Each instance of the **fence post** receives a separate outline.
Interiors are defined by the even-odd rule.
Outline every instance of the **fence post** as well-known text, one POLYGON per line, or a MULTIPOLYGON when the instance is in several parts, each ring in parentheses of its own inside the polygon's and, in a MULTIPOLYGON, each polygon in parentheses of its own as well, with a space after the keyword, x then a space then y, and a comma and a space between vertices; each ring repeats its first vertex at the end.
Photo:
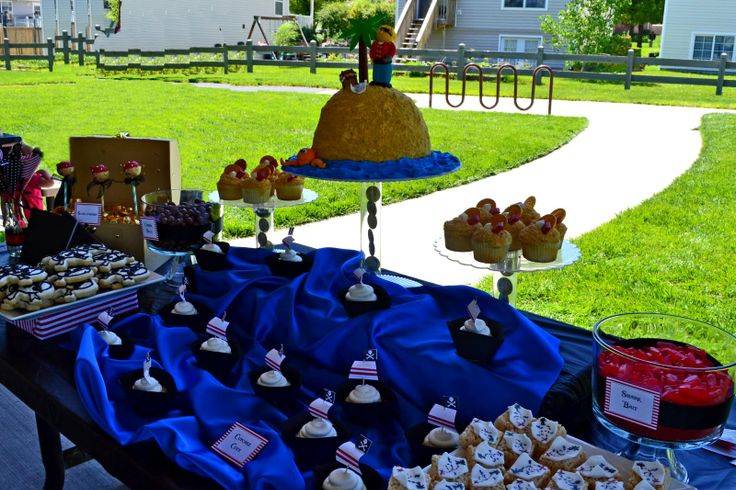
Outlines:
POLYGON ((9 38, 4 38, 3 43, 3 56, 5 65, 5 69, 9 71, 11 70, 10 45, 9 38))
POLYGON ((105 50, 103 49, 101 49, 96 51, 97 54, 96 59, 96 67, 99 68, 100 68, 101 64, 101 58, 104 57, 105 50))
POLYGON ((48 67, 50 72, 53 72, 54 64, 55 48, 55 44, 53 38, 47 38, 47 49, 48 67))
MULTIPOLYGON (((540 44, 538 47, 537 51, 536 64, 536 68, 544 64, 544 46, 540 44)), ((538 86, 542 84, 542 75, 540 71, 535 78, 534 83, 538 86)))
POLYGON ((720 61, 717 81, 716 90, 716 96, 722 96, 723 92, 724 82, 726 70, 726 65, 729 58, 728 54, 724 52, 720 56, 720 61))
POLYGON ((310 74, 316 74, 317 70, 317 44, 316 40, 310 40, 310 74))
POLYGON ((253 73, 253 43, 251 38, 246 41, 246 61, 247 73, 253 73))
POLYGON ((69 64, 70 62, 69 35, 67 31, 63 29, 62 34, 62 48, 63 52, 64 64, 69 64))
POLYGON ((459 43, 457 51, 457 79, 462 79, 464 69, 466 62, 465 52, 466 46, 464 43, 459 43))
POLYGON ((635 53, 633 49, 629 49, 627 55, 626 71, 625 80, 625 90, 630 90, 631 86, 633 69, 634 67, 634 53, 635 53))
POLYGON ((85 58, 85 41, 84 34, 80 32, 77 39, 78 47, 78 62, 79 66, 84 66, 85 58))
POLYGON ((228 64, 229 60, 228 45, 224 42, 222 47, 223 51, 222 54, 224 66, 224 74, 228 74, 229 73, 228 64))

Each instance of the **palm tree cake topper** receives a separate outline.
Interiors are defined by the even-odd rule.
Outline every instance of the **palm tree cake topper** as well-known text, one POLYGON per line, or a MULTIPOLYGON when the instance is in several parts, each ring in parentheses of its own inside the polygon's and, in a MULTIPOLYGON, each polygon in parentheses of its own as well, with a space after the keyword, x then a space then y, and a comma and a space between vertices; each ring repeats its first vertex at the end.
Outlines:
POLYGON ((375 38, 380 28, 385 23, 385 16, 381 14, 377 14, 366 18, 359 17, 350 20, 348 28, 344 34, 348 41, 350 49, 353 50, 358 46, 359 66, 359 82, 367 84, 369 75, 368 60, 368 47, 375 38))

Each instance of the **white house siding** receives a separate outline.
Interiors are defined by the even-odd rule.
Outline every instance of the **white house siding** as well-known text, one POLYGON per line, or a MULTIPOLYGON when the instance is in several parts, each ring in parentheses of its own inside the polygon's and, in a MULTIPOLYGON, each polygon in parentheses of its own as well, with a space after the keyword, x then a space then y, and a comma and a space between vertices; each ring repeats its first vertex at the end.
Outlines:
POLYGON ((660 56, 664 58, 692 59, 694 38, 696 34, 727 34, 736 35, 736 1, 732 0, 667 0, 666 4, 660 56))
MULTIPOLYGON (((245 42, 255 15, 275 16, 275 0, 221 0, 208 2, 188 0, 125 0, 123 3, 121 32, 108 37, 100 36, 95 44, 99 49, 112 50, 124 50, 133 49, 156 50, 212 46, 219 43, 235 44, 245 42)), ((263 20, 262 24, 271 38, 279 22, 263 20)), ((264 41, 257 28, 253 36, 254 44, 264 41)), ((284 15, 288 14, 288 0, 284 0, 284 15)))
MULTIPOLYGON (((41 0, 41 7, 43 34, 44 39, 55 35, 55 16, 54 0, 41 0)), ((56 0, 58 12, 59 26, 59 32, 66 30, 67 32, 72 33, 71 24, 72 13, 70 0, 56 0)), ((76 26, 77 32, 87 33, 88 19, 88 0, 74 0, 75 10, 76 26)), ((105 2, 102 0, 89 0, 92 13, 92 20, 91 24, 93 33, 95 24, 104 27, 108 25, 109 21, 106 17, 107 11, 104 7, 105 2)))

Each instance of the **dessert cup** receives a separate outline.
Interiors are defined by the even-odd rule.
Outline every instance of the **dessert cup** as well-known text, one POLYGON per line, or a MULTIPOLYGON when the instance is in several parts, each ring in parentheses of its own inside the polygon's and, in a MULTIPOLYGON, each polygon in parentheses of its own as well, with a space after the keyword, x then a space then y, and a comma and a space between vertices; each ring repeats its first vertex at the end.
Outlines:
MULTIPOLYGON (((364 464, 360 464, 361 473, 360 475, 364 483, 367 490, 383 490, 387 488, 387 481, 384 480, 376 470, 364 464)), ((322 465, 315 467, 313 472, 314 478, 314 490, 323 490, 323 482, 333 470, 344 468, 344 466, 336 462, 322 465)))
POLYGON ((304 470, 334 461, 336 451, 339 445, 350 439, 350 433, 343 425, 336 421, 330 420, 337 434, 336 436, 320 438, 296 437, 303 425, 315 418, 309 412, 303 412, 285 421, 281 433, 282 439, 292 449, 298 465, 304 470))
POLYGON ((143 376, 142 370, 138 369, 122 375, 119 379, 119 381, 124 390, 127 398, 124 400, 129 403, 132 409, 140 415, 145 416, 160 416, 178 407, 180 401, 179 394, 172 376, 164 370, 157 367, 151 367, 150 372, 150 376, 158 380, 164 390, 163 392, 149 392, 133 389, 134 383, 143 376))
POLYGON ((308 272, 311 268, 312 264, 312 254, 303 254, 297 252, 297 255, 302 258, 302 262, 293 262, 280 260, 280 253, 274 253, 267 256, 265 261, 273 275, 290 278, 293 279, 304 273, 308 272))
POLYGON ((280 407, 289 407, 296 406, 297 402, 297 396, 302 383, 302 377, 300 373, 287 365, 281 364, 281 372, 289 383, 289 386, 279 387, 266 387, 258 384, 257 382, 262 373, 273 370, 270 367, 262 366, 249 372, 248 376, 255 394, 280 407))
POLYGON ((469 360, 482 364, 489 364, 493 359, 493 357, 502 343, 504 338, 502 325, 486 317, 482 316, 478 318, 484 320, 490 330, 491 335, 484 335, 460 329, 468 319, 462 318, 448 322, 448 326, 456 351, 458 355, 469 360))
POLYGON ((431 461, 432 455, 440 455, 446 452, 453 453, 459 446, 459 433, 458 436, 458 445, 449 447, 436 447, 425 445, 424 440, 430 432, 437 427, 426 422, 422 422, 410 428, 406 432, 406 437, 409 444, 412 456, 412 465, 424 465, 431 461))
POLYGON ((226 340, 231 349, 231 354, 201 350, 201 344, 212 336, 204 335, 191 345, 198 366, 214 375, 219 380, 226 384, 232 382, 235 374, 236 367, 240 365, 242 358, 242 350, 240 344, 234 339, 230 337, 226 340))
POLYGON ((389 416, 395 401, 395 396, 388 386, 379 381, 366 381, 366 384, 372 385, 377 390, 380 395, 381 401, 373 403, 358 403, 348 402, 347 399, 350 393, 357 385, 362 384, 362 380, 354 379, 349 379, 338 388, 337 393, 337 400, 347 417, 357 423, 365 424, 377 421, 385 417, 389 416))
POLYGON ((206 328, 207 323, 211 320, 214 315, 210 309, 201 303, 193 301, 188 301, 196 308, 197 313, 193 315, 182 315, 173 313, 174 306, 179 301, 174 301, 164 306, 159 313, 164 324, 168 326, 186 326, 198 333, 204 333, 206 328))
POLYGON ((110 359, 123 360, 128 359, 131 355, 133 353, 135 344, 130 337, 123 333, 119 332, 115 332, 121 340, 123 342, 119 345, 108 345, 108 351, 110 359))
POLYGON ((391 298, 385 289, 375 284, 370 284, 377 298, 376 301, 354 301, 346 299, 346 295, 349 290, 349 288, 343 290, 339 293, 339 297, 349 317, 354 317, 371 312, 390 308, 391 304, 391 298))
POLYGON ((194 252, 195 257, 201 269, 209 271, 219 271, 227 268, 227 256, 230 249, 230 244, 226 242, 213 242, 222 249, 222 253, 219 253, 199 248, 194 252))

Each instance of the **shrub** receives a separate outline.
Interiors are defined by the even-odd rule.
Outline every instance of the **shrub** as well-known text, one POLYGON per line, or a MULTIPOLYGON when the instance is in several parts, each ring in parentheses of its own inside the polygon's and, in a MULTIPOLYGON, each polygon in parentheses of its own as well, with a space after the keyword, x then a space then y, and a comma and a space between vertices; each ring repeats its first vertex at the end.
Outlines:
POLYGON ((394 21, 394 10, 395 4, 388 0, 350 0, 350 1, 330 3, 321 8, 316 14, 316 20, 320 25, 325 34, 329 37, 342 37, 344 32, 348 29, 350 20, 361 18, 367 19, 377 14, 384 16, 384 23, 393 25, 394 21))
POLYGON ((299 26, 296 22, 287 22, 278 27, 274 37, 274 41, 277 46, 294 46, 301 45, 303 41, 299 26))

